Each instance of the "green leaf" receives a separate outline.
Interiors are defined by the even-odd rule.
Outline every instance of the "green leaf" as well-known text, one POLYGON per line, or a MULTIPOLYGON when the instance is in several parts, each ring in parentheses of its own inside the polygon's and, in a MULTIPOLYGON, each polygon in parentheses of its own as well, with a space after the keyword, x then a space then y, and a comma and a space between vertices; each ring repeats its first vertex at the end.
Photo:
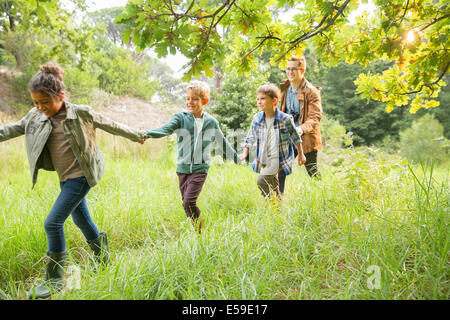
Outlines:
POLYGON ((131 29, 127 29, 129 30, 122 31, 122 40, 124 43, 128 43, 130 39, 131 33, 132 35, 132 31, 131 29))

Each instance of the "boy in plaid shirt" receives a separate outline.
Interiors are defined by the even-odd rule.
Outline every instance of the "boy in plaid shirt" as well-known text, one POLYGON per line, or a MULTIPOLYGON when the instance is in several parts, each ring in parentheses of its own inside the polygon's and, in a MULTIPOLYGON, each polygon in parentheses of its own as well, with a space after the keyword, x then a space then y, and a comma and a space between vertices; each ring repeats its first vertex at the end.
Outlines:
POLYGON ((306 161, 301 144, 302 141, 295 128, 292 116, 280 111, 276 108, 279 98, 279 89, 274 85, 269 83, 259 87, 257 91, 257 105, 260 111, 253 117, 251 127, 244 141, 244 150, 240 160, 245 161, 249 153, 249 147, 256 142, 256 156, 252 164, 253 171, 260 173, 257 179, 258 186, 265 198, 274 198, 279 196, 278 172, 283 170, 286 175, 292 174, 292 164, 294 160, 294 148, 297 148, 298 154, 298 162, 299 166, 303 165, 306 161))

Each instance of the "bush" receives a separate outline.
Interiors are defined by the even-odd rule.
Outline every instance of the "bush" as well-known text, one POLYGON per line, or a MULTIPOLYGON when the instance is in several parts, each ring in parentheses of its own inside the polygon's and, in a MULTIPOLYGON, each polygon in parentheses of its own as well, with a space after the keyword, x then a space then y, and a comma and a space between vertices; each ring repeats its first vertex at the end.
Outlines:
POLYGON ((156 81, 149 81, 151 75, 151 71, 148 65, 142 65, 133 60, 131 54, 124 49, 116 48, 113 53, 109 53, 109 57, 105 52, 100 51, 95 55, 92 62, 99 74, 97 74, 100 88, 108 92, 114 93, 116 95, 128 95, 150 100, 158 86, 156 81), (115 57, 110 57, 112 54, 115 57))
POLYGON ((432 160, 434 162, 441 163, 448 159, 449 153, 448 143, 444 136, 444 129, 441 123, 435 119, 433 115, 427 114, 418 120, 413 122, 411 127, 401 132, 400 133, 400 154, 413 162, 428 161, 432 160))
MULTIPOLYGON (((5 57, 7 54, 7 53, 4 49, 0 48, 0 65, 6 64, 5 57)), ((1 45, 1 41, 0 43, 1 45)))
POLYGON ((324 114, 321 121, 320 128, 321 135, 324 146, 329 147, 340 148, 344 146, 350 146, 352 143, 351 133, 346 134, 346 128, 342 125, 338 121, 331 118, 324 114))
POLYGON ((236 130, 241 129, 246 130, 249 128, 253 115, 258 111, 257 107, 256 91, 258 87, 264 83, 264 80, 253 76, 235 76, 233 75, 226 78, 221 94, 213 92, 212 99, 216 101, 215 105, 211 109, 211 113, 213 113, 224 128, 225 132, 227 129, 236 130))
POLYGON ((93 89, 98 87, 99 81, 90 75, 89 73, 78 68, 66 68, 65 71, 65 80, 64 80, 67 90, 70 92, 69 99, 72 103, 81 104, 90 104, 91 96, 93 89))
POLYGON ((112 102, 116 97, 116 96, 103 90, 98 88, 94 88, 91 93, 89 105, 90 106, 97 110, 101 110, 106 108, 110 106, 112 102))
POLYGON ((20 97, 23 104, 31 106, 32 102, 31 97, 29 91, 29 82, 39 68, 39 65, 33 64, 31 63, 22 69, 22 73, 16 77, 14 77, 11 81, 12 88, 17 96, 20 97))

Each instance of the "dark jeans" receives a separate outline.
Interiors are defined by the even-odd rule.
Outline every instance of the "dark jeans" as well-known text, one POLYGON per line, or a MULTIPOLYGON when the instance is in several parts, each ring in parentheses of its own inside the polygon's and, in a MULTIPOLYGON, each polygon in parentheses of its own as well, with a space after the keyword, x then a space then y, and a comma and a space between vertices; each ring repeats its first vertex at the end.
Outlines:
POLYGON ((183 205, 186 215, 194 220, 198 219, 200 217, 201 211, 197 206, 196 202, 201 191, 205 181, 207 177, 207 173, 199 173, 185 174, 177 172, 179 180, 179 187, 182 197, 183 205))
MULTIPOLYGON (((317 151, 313 151, 305 154, 306 162, 304 165, 310 177, 320 179, 321 177, 320 173, 317 166, 317 151)), ((284 193, 286 176, 285 171, 281 170, 278 175, 280 193, 284 193)), ((294 149, 295 153, 295 157, 298 155, 296 149, 294 149)))
POLYGON ((100 234, 96 226, 90 216, 85 197, 90 189, 85 177, 78 178, 70 179, 60 183, 61 191, 49 213, 44 223, 44 227, 47 235, 48 243, 48 251, 57 253, 66 251, 65 243, 64 224, 70 214, 74 222, 81 230, 87 240, 92 240, 98 238, 100 234))

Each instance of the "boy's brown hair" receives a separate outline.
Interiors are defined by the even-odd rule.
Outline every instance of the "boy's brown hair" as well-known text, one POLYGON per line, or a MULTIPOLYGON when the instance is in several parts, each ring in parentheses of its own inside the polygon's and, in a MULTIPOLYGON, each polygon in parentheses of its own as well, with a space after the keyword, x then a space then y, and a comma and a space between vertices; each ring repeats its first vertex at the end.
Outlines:
POLYGON ((306 60, 304 56, 299 57, 295 56, 293 56, 287 61, 291 61, 298 62, 298 66, 302 68, 304 71, 306 68, 306 60))
POLYGON ((209 85, 205 82, 201 81, 193 81, 189 83, 185 91, 190 90, 196 94, 198 94, 203 100, 208 99, 209 101, 210 97, 210 89, 209 85))
POLYGON ((277 86, 271 83, 266 83, 262 85, 257 89, 257 93, 262 93, 268 96, 273 99, 277 98, 278 100, 280 96, 280 94, 279 90, 277 86))

